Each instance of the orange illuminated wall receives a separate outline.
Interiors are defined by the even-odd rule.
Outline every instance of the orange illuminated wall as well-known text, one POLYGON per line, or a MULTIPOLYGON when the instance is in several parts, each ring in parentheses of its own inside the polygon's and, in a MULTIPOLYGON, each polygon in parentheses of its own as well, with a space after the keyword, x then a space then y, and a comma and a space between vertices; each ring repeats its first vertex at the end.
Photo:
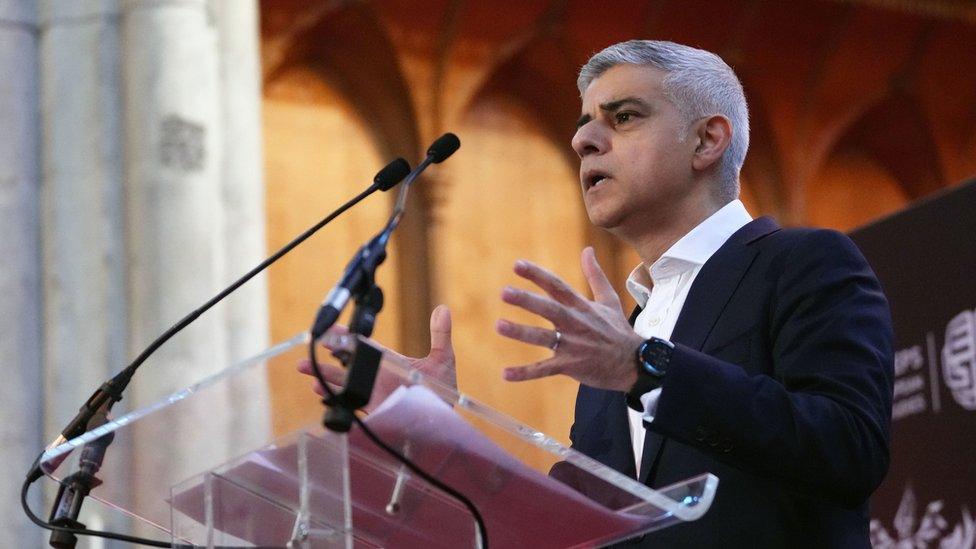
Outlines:
MULTIPOLYGON (((424 353, 428 313, 439 302, 454 309, 460 385, 465 392, 566 441, 577 384, 559 378, 514 385, 501 381, 501 367, 544 358, 548 352, 505 341, 491 329, 497 317, 525 319, 497 299, 503 285, 518 282, 510 267, 520 256, 544 264, 584 291, 577 260, 582 246, 593 244, 618 288, 637 260, 633 253, 589 225, 579 197, 575 158, 568 145, 579 109, 574 73, 590 54, 615 41, 635 37, 670 39, 714 50, 732 64, 742 79, 751 108, 752 144, 743 175, 743 198, 753 215, 771 214, 787 225, 812 224, 847 230, 899 209, 910 202, 976 173, 976 55, 976 27, 963 11, 912 9, 908 3, 803 0, 786 4, 707 0, 657 1, 568 2, 499 0, 491 2, 436 1, 314 2, 283 0, 261 2, 264 120, 269 247, 277 247, 367 185, 376 170, 398 154, 415 163, 431 140, 448 129, 461 136, 462 149, 417 184, 404 225, 380 278, 389 298, 375 337, 410 354, 424 353)), ((306 328, 315 309, 356 247, 378 229, 389 208, 388 197, 375 195, 270 272, 272 329, 276 341, 306 328)), ((273 379, 276 403, 286 413, 296 391, 307 391, 307 380, 288 373, 273 379)))

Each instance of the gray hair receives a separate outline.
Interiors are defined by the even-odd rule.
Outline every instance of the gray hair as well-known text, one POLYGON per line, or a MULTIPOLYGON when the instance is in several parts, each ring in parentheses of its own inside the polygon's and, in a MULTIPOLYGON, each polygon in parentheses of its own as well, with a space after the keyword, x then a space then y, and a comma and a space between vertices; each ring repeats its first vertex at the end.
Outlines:
POLYGON ((749 144, 749 122, 748 109, 741 83, 731 68, 717 55, 707 51, 667 41, 632 40, 613 45, 592 56, 579 72, 577 83, 581 96, 595 79, 614 66, 621 64, 647 65, 665 72, 663 91, 689 122, 713 114, 722 114, 730 120, 733 131, 730 145, 723 155, 720 166, 721 187, 719 191, 721 197, 730 200, 737 198, 739 193, 739 173, 744 162, 749 144))

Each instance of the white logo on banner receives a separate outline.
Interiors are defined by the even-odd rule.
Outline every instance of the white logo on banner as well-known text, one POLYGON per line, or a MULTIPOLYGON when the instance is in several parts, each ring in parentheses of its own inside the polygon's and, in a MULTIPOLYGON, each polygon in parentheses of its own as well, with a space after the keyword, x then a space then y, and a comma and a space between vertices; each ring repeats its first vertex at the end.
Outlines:
POLYGON ((966 506, 961 509, 962 521, 950 531, 946 519, 942 516, 943 502, 939 500, 930 502, 919 519, 915 494, 909 483, 906 487, 893 523, 897 540, 876 518, 870 521, 870 539, 873 549, 912 549, 919 548, 960 549, 971 549, 976 546, 976 522, 966 506))
POLYGON ((942 368, 944 381, 959 405, 968 410, 976 410, 976 319, 973 311, 963 311, 949 322, 946 328, 945 341, 942 352, 943 363, 942 368))
POLYGON ((895 378, 893 390, 893 404, 892 415, 893 419, 898 420, 908 416, 925 412, 929 410, 929 406, 926 394, 928 387, 926 379, 926 364, 921 345, 914 346, 899 350, 894 354, 894 366, 895 378))

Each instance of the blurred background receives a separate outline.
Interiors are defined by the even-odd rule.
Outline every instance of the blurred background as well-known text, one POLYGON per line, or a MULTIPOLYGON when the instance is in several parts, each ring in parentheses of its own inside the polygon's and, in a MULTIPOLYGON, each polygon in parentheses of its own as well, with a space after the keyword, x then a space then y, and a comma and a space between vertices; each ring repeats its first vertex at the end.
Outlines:
MULTIPOLYGON (((719 53, 742 79, 751 112, 751 146, 742 174, 743 201, 754 216, 772 215, 785 225, 816 225, 848 231, 976 175, 976 8, 966 0, 646 0, 590 2, 563 0, 321 0, 0 0, 0 307, 0 410, 5 471, 0 476, 0 546, 41 546, 40 536, 13 503, 27 466, 95 388, 177 320, 368 184, 377 170, 397 155, 416 163, 432 140, 447 130, 458 134, 463 146, 450 160, 429 170, 412 190, 407 214, 378 280, 388 296, 374 337, 410 356, 426 355, 429 312, 440 302, 452 308, 460 390, 567 443, 576 383, 564 378, 509 385, 501 380, 502 367, 536 360, 549 354, 504 340, 492 330, 496 318, 529 319, 499 302, 503 285, 521 285, 510 269, 518 257, 537 261, 587 292, 578 261, 581 248, 591 244, 630 309, 623 281, 639 260, 620 243, 589 225, 579 197, 576 156, 568 145, 580 110, 575 73, 591 54, 615 42, 636 37, 673 40, 719 53)), ((308 328, 317 307, 355 250, 382 226, 393 197, 378 194, 341 218, 172 340, 139 372, 119 410, 140 407, 308 328)), ((271 420, 251 425, 278 435, 297 406, 309 406, 307 378, 284 368, 252 391, 271 397, 271 420)))

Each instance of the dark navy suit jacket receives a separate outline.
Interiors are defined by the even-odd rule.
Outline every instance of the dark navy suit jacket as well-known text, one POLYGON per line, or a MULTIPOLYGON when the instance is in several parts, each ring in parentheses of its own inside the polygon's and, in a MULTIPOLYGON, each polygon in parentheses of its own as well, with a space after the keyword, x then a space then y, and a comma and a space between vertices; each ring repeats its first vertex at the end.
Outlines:
POLYGON ((869 547, 867 499, 884 477, 889 463, 889 431, 892 394, 892 331, 888 305, 877 280, 861 254, 845 235, 831 230, 781 229, 769 218, 756 219, 737 231, 703 266, 691 288, 670 340, 676 344, 653 422, 648 423, 640 473, 635 472, 624 394, 580 386, 571 437, 574 448, 657 489, 708 471, 719 477, 717 497, 703 519, 654 532, 633 543, 648 547, 869 547))

